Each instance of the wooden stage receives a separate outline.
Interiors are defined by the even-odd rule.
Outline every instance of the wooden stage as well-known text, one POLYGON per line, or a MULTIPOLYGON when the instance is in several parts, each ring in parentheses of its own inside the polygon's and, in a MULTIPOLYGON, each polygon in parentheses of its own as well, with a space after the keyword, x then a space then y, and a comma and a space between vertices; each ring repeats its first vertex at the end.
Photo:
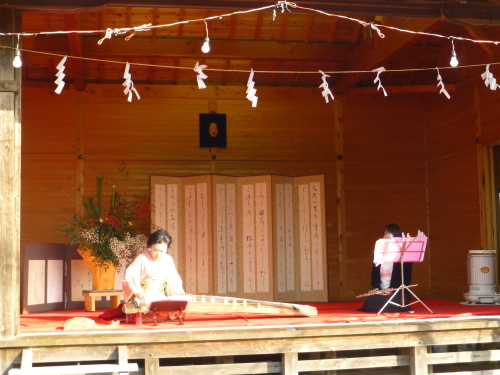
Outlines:
POLYGON ((363 301, 316 304, 319 316, 308 318, 255 318, 212 316, 189 316, 184 325, 173 322, 163 322, 154 327, 151 322, 140 326, 122 323, 117 326, 97 318, 104 311, 87 312, 80 310, 58 311, 21 316, 20 332, 14 340, 1 342, 2 374, 69 374, 92 373, 170 374, 366 374, 424 374, 433 373, 452 374, 499 374, 500 306, 490 305, 465 306, 455 302, 435 300, 423 300, 435 312, 431 315, 423 306, 415 304, 413 313, 370 314, 357 311, 363 301), (92 331, 62 331, 62 322, 74 316, 88 317, 96 321, 97 325, 92 331))

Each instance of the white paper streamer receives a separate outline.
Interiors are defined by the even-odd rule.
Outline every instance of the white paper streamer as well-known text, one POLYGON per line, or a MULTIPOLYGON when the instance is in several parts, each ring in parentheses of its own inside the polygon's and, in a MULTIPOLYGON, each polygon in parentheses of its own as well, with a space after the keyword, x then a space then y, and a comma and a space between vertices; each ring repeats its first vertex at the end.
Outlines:
POLYGON ((372 29, 376 31, 381 38, 385 38, 385 36, 377 26, 372 22, 371 21, 370 25, 372 29))
POLYGON ((381 82, 379 75, 383 72, 387 70, 383 67, 381 67, 373 70, 371 71, 376 72, 377 72, 377 75, 374 81, 374 83, 378 83, 377 92, 381 87, 385 96, 388 96, 386 91, 381 82))
POLYGON ((102 44, 105 39, 111 39, 113 33, 113 29, 109 28, 107 30, 106 28, 105 36, 98 41, 97 43, 100 45, 102 44))
POLYGON ((450 99, 450 95, 449 94, 445 88, 444 84, 442 80, 442 78, 439 72, 439 70, 436 66, 436 69, 438 74, 437 78, 438 82, 437 87, 441 86, 440 94, 442 93, 449 99, 450 99))
POLYGON ((124 94, 127 95, 128 93, 128 101, 131 102, 132 100, 132 96, 133 96, 132 92, 135 92, 137 99, 141 99, 136 89, 133 87, 133 83, 131 79, 131 75, 129 72, 130 66, 131 65, 127 62, 123 78, 125 79, 125 81, 122 86, 125 86, 124 94))
POLYGON ((247 84, 248 87, 246 91, 247 95, 246 98, 250 101, 252 102, 252 107, 256 107, 257 105, 258 97, 256 96, 255 95, 257 91, 254 87, 255 83, 253 80, 254 74, 254 72, 252 68, 251 71, 247 84))
POLYGON ((197 80, 198 85, 199 89, 207 88, 206 87, 205 83, 203 80, 207 78, 208 78, 208 76, 204 74, 202 70, 206 68, 208 66, 206 65, 199 65, 198 61, 194 67, 194 71, 198 73, 197 80))
POLYGON ((489 65, 486 66, 486 70, 481 76, 481 77, 485 82, 486 87, 488 87, 489 86, 491 90, 495 90, 498 88, 498 84, 496 83, 496 79, 494 78, 492 73, 489 70, 489 65))
POLYGON ((55 81, 56 85, 57 83, 57 89, 56 87, 55 93, 59 94, 61 93, 64 86, 65 86, 65 82, 63 80, 65 76, 64 72, 65 68, 65 66, 64 65, 67 59, 67 55, 66 57, 65 55, 56 67, 59 71, 55 74, 57 78, 58 77, 55 81))
POLYGON ((323 71, 319 70, 319 71, 322 75, 322 83, 319 87, 319 88, 323 88, 322 94, 325 99, 326 103, 329 103, 329 99, 328 96, 330 96, 333 101, 334 99, 334 97, 330 89, 326 80, 327 77, 331 77, 330 76, 325 74, 323 71))

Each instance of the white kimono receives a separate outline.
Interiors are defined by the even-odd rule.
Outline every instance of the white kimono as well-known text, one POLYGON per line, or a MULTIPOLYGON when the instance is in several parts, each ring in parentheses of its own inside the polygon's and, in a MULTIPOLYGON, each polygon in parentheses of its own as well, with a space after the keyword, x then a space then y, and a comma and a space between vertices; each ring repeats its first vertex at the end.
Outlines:
POLYGON ((148 303, 155 301, 164 300, 169 296, 185 294, 182 284, 182 280, 176 269, 173 259, 170 255, 164 254, 159 260, 154 260, 150 253, 150 249, 145 249, 129 266, 126 271, 122 284, 125 301, 128 302, 134 293, 143 293, 148 303))

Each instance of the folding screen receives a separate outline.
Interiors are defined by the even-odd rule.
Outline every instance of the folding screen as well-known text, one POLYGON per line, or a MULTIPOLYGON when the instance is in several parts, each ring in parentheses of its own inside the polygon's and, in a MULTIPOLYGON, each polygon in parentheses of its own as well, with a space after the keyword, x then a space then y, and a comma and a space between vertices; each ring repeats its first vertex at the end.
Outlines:
POLYGON ((326 248, 324 182, 324 176, 291 177, 275 176, 256 176, 238 177, 211 175, 186 177, 151 176, 151 201, 155 208, 152 220, 154 226, 164 228, 173 236, 173 242, 169 250, 184 281, 186 293, 228 296, 273 301, 327 301, 326 248))

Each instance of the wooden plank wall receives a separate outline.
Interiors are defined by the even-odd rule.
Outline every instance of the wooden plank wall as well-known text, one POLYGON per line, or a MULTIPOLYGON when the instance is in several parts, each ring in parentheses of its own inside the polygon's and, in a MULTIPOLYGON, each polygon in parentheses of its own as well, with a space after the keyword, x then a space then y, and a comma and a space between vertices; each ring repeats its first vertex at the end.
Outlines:
MULTIPOLYGON (((127 102, 121 85, 87 85, 86 91, 77 93, 71 86, 59 96, 53 94, 53 84, 26 83, 23 89, 22 246, 27 243, 66 242, 66 238, 59 232, 64 218, 68 218, 75 208, 75 203, 68 198, 78 191, 94 194, 94 175, 89 167, 91 163, 114 181, 106 186, 108 193, 112 183, 121 183, 116 161, 124 159, 132 178, 124 187, 126 191, 144 195, 149 193, 149 174, 181 176, 213 173, 236 176, 266 174, 295 176, 325 174, 327 217, 327 245, 330 300, 347 299, 368 290, 373 245, 387 223, 396 222, 413 234, 419 229, 427 231, 425 181, 424 136, 421 105, 419 99, 396 96, 390 98, 365 96, 326 104, 317 88, 262 87, 258 89, 259 105, 255 108, 245 99, 245 87, 209 87, 203 90, 190 86, 135 85, 141 95, 141 101, 127 102), (198 114, 210 111, 227 114, 228 147, 224 149, 198 148, 198 114), (337 188, 344 188, 345 210, 338 211, 337 188), (336 124, 344 124, 341 132, 335 132, 335 112, 343 112, 336 124), (344 220, 345 233, 338 233, 338 220, 344 220), (339 257, 339 244, 343 240, 346 246, 344 255, 339 257), (84 154, 88 162, 83 167, 79 154, 84 154), (338 178, 343 178, 345 183, 337 187, 338 178), (344 166, 337 169, 340 155, 344 166)), ((429 293, 428 264, 415 265, 414 280, 420 284, 418 293, 429 293)))
POLYGON ((474 104, 474 90, 454 95, 451 100, 441 98, 429 100, 425 115, 425 125, 427 152, 427 162, 429 205, 429 217, 431 256, 431 280, 433 293, 437 295, 459 295, 469 291, 467 276, 467 258, 469 250, 481 248, 480 196, 478 166, 478 153, 476 141, 476 121, 478 117, 478 110, 474 104))
MULTIPOLYGON (((354 296, 359 290, 369 290, 371 281, 370 275, 372 264, 374 241, 382 237, 384 227, 390 223, 398 223, 404 231, 416 236, 418 228, 427 234, 426 190, 425 177, 424 132, 422 118, 422 102, 417 96, 409 97, 393 95, 387 98, 377 95, 345 100, 343 104, 345 181, 346 211, 347 262, 341 266, 346 267, 346 280, 344 284, 347 296, 354 296)), ((413 282, 420 285, 415 291, 416 295, 429 293, 428 256, 423 263, 414 265, 413 282)))

